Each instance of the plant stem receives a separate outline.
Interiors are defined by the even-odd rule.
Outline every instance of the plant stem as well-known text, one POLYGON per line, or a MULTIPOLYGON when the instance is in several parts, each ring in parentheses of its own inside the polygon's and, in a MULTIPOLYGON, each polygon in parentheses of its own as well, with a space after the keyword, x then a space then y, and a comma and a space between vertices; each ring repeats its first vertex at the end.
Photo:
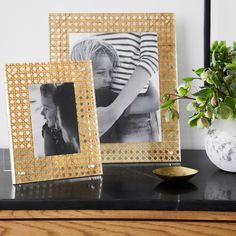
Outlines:
POLYGON ((194 79, 201 80, 201 81, 203 80, 199 77, 195 77, 192 79, 196 80, 194 79))
POLYGON ((176 97, 176 100, 183 99, 187 99, 194 100, 196 99, 191 97, 184 95, 186 96, 180 96, 177 94, 169 94, 167 95, 176 97))
POLYGON ((183 99, 195 100, 195 98, 190 97, 186 96, 182 96, 181 98, 180 96, 176 98, 176 100, 183 99))

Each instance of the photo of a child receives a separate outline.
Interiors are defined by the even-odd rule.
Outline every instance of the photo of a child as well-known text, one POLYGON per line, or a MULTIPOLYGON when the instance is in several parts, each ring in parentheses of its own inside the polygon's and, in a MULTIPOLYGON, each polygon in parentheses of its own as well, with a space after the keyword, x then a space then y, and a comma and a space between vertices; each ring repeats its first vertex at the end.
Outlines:
POLYGON ((74 90, 74 83, 65 83, 63 84, 37 84, 29 85, 30 104, 32 127, 33 138, 34 148, 34 154, 35 158, 47 156, 70 154, 76 153, 80 152, 79 143, 78 127, 77 123, 76 108, 74 90), (64 124, 66 121, 70 123, 74 130, 72 136, 70 131, 69 133, 70 126, 66 126, 66 129, 64 124), (63 109, 65 105, 70 109, 63 109), (69 135, 66 136, 65 133, 68 130, 69 135))
POLYGON ((156 74, 157 66, 157 37, 155 33, 111 33, 107 34, 90 35, 79 40, 71 48, 70 58, 72 61, 87 60, 92 60, 93 71, 99 127, 100 139, 101 143, 149 142, 160 142, 159 122, 157 112, 159 108, 159 92, 156 84, 158 83, 156 74), (151 79, 152 75, 155 80, 151 79), (142 81, 140 86, 139 81, 142 81))

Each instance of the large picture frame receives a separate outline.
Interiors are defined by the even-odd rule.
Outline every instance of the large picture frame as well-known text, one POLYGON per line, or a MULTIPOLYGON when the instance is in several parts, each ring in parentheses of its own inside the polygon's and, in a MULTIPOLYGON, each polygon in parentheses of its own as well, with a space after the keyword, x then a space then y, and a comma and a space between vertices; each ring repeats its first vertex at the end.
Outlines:
POLYGON ((90 61, 51 63, 13 64, 6 65, 6 81, 9 116, 10 132, 10 148, 13 184, 79 177, 84 176, 92 176, 102 174, 100 150, 95 104, 91 65, 90 61), (43 145, 40 145, 41 139, 43 140, 43 145), (52 106, 56 106, 54 111, 52 106))
MULTIPOLYGON (((157 72, 155 84, 159 84, 159 95, 160 99, 166 93, 175 89, 177 81, 176 78, 176 49, 175 26, 175 15, 172 13, 120 13, 102 14, 88 13, 84 14, 78 13, 55 13, 49 14, 50 34, 50 60, 53 62, 63 62, 70 61, 71 45, 70 38, 72 34, 82 34, 123 33, 132 33, 137 34, 142 32, 147 33, 156 33, 157 39, 156 48, 158 52, 158 61, 157 65, 159 69, 157 72)), ((165 122, 165 114, 162 110, 160 113, 160 133, 161 139, 158 141, 136 142, 108 143, 101 143, 101 151, 103 163, 145 162, 179 162, 181 159, 180 155, 179 132, 179 128, 178 121, 165 122)))

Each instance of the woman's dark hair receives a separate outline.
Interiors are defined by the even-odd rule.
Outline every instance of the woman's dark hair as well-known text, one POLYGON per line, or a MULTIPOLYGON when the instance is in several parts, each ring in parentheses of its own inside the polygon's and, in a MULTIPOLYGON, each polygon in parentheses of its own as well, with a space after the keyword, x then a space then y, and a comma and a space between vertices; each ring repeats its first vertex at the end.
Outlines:
POLYGON ((42 84, 40 87, 40 92, 42 96, 46 97, 51 96, 53 97, 56 91, 56 85, 54 84, 42 84))
POLYGON ((72 134, 78 138, 78 128, 77 115, 75 98, 74 85, 73 83, 64 83, 57 87, 56 92, 54 98, 54 102, 55 104, 58 108, 63 126, 72 134))

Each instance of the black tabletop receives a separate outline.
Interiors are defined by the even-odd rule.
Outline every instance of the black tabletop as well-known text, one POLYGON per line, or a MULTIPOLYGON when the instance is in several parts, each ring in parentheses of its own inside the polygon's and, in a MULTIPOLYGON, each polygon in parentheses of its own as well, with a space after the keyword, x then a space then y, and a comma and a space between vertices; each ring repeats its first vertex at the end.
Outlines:
MULTIPOLYGON (((198 174, 188 181, 171 183, 163 181, 152 173, 152 170, 161 166, 170 164, 157 163, 153 164, 103 164, 104 173, 102 176, 42 182, 27 184, 12 185, 9 161, 9 151, 0 149, 0 165, 1 169, 0 178, 0 209, 59 209, 118 209, 123 210, 128 209, 133 210, 137 209, 156 210, 198 210, 221 211, 236 211, 236 174, 225 172, 218 169, 209 161, 204 150, 182 150, 182 164, 180 165, 200 170, 198 174)), ((179 165, 177 162, 171 165, 179 165)))

